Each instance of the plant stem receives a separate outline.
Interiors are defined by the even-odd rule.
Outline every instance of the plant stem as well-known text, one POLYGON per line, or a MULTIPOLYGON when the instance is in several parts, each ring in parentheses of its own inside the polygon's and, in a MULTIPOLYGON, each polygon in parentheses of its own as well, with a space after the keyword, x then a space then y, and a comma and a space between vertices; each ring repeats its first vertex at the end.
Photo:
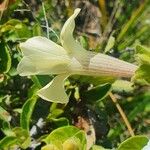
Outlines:
POLYGON ((45 5, 44 7, 44 2, 40 1, 42 2, 42 7, 44 15, 45 23, 46 23, 47 35, 48 40, 49 38, 49 27, 48 20, 46 14, 45 5))
POLYGON ((104 29, 107 23, 108 19, 107 15, 106 2, 105 0, 98 0, 99 5, 101 13, 102 13, 102 25, 103 29, 104 29))
POLYGON ((113 94, 114 93, 110 92, 109 95, 111 99, 115 105, 119 112, 125 124, 126 125, 130 135, 133 137, 135 135, 131 126, 130 122, 128 120, 126 115, 121 107, 118 102, 116 98, 113 94))

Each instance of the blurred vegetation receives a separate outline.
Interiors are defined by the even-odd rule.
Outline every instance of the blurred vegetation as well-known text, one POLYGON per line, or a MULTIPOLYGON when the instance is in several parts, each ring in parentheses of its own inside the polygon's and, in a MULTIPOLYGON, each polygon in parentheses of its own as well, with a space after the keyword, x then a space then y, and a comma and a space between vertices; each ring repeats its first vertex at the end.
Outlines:
MULTIPOLYGON (((102 78, 95 78, 83 76, 74 76, 69 78, 65 84, 67 92, 70 96, 70 102, 66 105, 58 104, 46 102, 36 96, 36 91, 50 81, 54 77, 49 75, 43 76, 20 77, 16 71, 17 65, 21 57, 19 43, 24 41, 34 36, 44 36, 60 44, 59 36, 62 26, 69 16, 73 13, 74 9, 78 7, 82 9, 76 20, 76 28, 75 35, 84 48, 88 50, 104 53, 138 65, 135 55, 136 48, 139 53, 146 54, 136 45, 144 45, 149 53, 150 51, 150 0, 110 0, 112 1, 104 0, 42 0, 1 0, 0 3, 0 129, 0 149, 9 149, 10 146, 13 149, 39 149, 46 144, 59 144, 54 141, 49 143, 49 139, 58 138, 57 134, 62 132, 63 135, 70 130, 71 133, 61 138, 63 142, 77 133, 74 140, 78 143, 77 136, 81 142, 84 150, 85 138, 82 131, 78 132, 79 129, 83 129, 90 139, 97 144, 110 149, 118 146, 123 141, 131 136, 115 104, 119 103, 123 111, 126 115, 135 135, 145 135, 150 137, 150 87, 143 81, 133 83, 128 79, 119 79, 112 83, 112 79, 102 78), (110 95, 110 90, 118 102, 114 103, 110 95), (92 133, 87 134, 92 127, 95 132, 95 138, 92 133), (73 125, 70 127, 67 125, 73 125), (66 125, 68 128, 64 128, 66 125)), ((146 81, 150 82, 149 73, 140 70, 136 77, 143 78, 146 76, 146 81)), ((142 70, 149 70, 150 62, 146 61, 147 65, 142 66, 142 70)), ((140 142, 144 145, 147 140, 142 136, 143 140, 140 142)), ((100 146, 94 146, 93 150, 101 149, 100 146)), ((138 55, 142 61, 146 59, 142 55, 138 55)))

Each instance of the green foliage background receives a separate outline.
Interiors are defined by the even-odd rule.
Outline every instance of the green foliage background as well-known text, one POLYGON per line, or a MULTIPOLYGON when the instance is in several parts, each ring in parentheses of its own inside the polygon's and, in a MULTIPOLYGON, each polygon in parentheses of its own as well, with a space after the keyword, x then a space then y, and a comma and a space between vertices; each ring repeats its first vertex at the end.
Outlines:
MULTIPOLYGON (((85 149, 86 142, 85 137, 85 133, 77 128, 86 130, 86 123, 95 130, 96 145, 91 149, 96 150, 102 150, 102 146, 108 149, 118 147, 119 144, 131 136, 128 131, 126 126, 110 97, 108 92, 112 91, 114 94, 127 117, 134 131, 135 135, 141 135, 134 140, 130 139, 119 146, 118 150, 127 150, 126 145, 130 145, 140 150, 142 146, 146 145, 148 140, 144 135, 150 138, 150 122, 149 118, 150 112, 150 89, 149 85, 150 81, 150 31, 150 2, 147 0, 141 0, 137 1, 131 0, 117 0, 113 1, 97 0, 79 1, 65 0, 50 0, 38 1, 18 0, 4 0, 0 2, 1 21, 0 19, 0 129, 0 149, 16 148, 29 149, 39 149, 47 144, 53 144, 60 145, 66 140, 73 137, 78 138, 77 143, 80 143, 80 150, 85 149), (63 25, 66 20, 77 6, 83 9, 76 21, 76 37, 84 47, 88 50, 105 53, 123 60, 136 64, 140 66, 132 80, 132 82, 128 79, 116 79, 115 81, 110 77, 104 77, 100 78, 77 76, 70 77, 65 84, 66 90, 71 99, 67 105, 63 105, 47 102, 36 96, 36 91, 48 83, 54 77, 49 75, 43 76, 20 77, 16 71, 17 65, 22 56, 18 44, 34 36, 45 36, 60 44, 59 37, 60 32, 63 25), (57 144, 58 132, 67 133, 66 136, 62 137, 62 143, 57 144), (92 31, 92 26, 99 32, 92 31), (93 10, 95 14, 101 13, 92 17, 93 10), (46 21, 48 22, 49 28, 46 27, 46 21), (82 124, 80 120, 86 120, 82 124), (140 140, 141 144, 137 145, 140 140)), ((89 137, 94 140, 92 133, 89 137)))

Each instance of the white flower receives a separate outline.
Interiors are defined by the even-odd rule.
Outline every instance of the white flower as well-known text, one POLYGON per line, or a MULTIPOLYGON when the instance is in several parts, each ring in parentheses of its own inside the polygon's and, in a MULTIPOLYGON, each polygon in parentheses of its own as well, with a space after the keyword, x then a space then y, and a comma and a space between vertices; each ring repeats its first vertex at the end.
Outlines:
POLYGON ((68 103, 68 97, 65 92, 64 85, 64 81, 69 75, 76 74, 84 75, 101 76, 125 77, 131 77, 135 71, 137 67, 134 65, 120 60, 103 54, 86 51, 78 42, 74 40, 73 36, 73 32, 75 27, 75 22, 74 20, 80 11, 78 7, 72 16, 67 20, 62 29, 60 36, 62 46, 59 45, 50 40, 40 36, 29 39, 25 42, 20 44, 20 47, 22 51, 23 57, 19 64, 17 69, 19 74, 23 76, 32 75, 58 74, 51 82, 41 89, 36 93, 42 98, 49 101, 59 103, 68 103))

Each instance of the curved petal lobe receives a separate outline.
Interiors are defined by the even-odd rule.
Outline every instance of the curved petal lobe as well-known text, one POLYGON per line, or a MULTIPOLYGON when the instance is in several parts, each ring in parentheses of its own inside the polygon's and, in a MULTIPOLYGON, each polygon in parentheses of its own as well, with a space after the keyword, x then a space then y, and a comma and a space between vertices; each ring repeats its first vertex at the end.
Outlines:
POLYGON ((63 74, 56 76, 51 82, 41 89, 39 90, 37 94, 43 99, 51 102, 60 103, 67 103, 69 99, 68 98, 67 94, 65 93, 64 84, 64 80, 70 75, 66 74, 63 74))
POLYGON ((24 56, 27 56, 39 53, 43 54, 44 53, 46 54, 55 56, 60 55, 66 55, 67 53, 64 49, 64 48, 50 40, 44 37, 38 36, 31 38, 27 40, 27 41, 20 44, 20 47, 24 56))
POLYGON ((78 7, 77 9, 75 9, 74 13, 65 23, 62 29, 60 36, 61 43, 65 50, 69 53, 77 53, 75 52, 80 53, 81 51, 85 51, 85 50, 77 41, 76 42, 73 36, 73 32, 75 27, 75 19, 78 14, 79 14, 80 10, 78 7))
POLYGON ((48 39, 43 37, 34 37, 19 45, 22 51, 24 56, 20 62, 17 68, 18 73, 23 76, 30 75, 42 74, 41 75, 47 74, 51 74, 66 73, 68 70, 68 64, 70 63, 70 59, 66 52, 62 47, 48 39))
POLYGON ((64 73, 68 72, 68 67, 70 60, 68 57, 60 57, 62 56, 57 57, 53 57, 46 55, 34 54, 36 55, 27 56, 23 57, 21 61, 19 63, 17 68, 17 72, 22 76, 33 75, 41 74, 39 75, 52 74, 57 74, 64 73))

